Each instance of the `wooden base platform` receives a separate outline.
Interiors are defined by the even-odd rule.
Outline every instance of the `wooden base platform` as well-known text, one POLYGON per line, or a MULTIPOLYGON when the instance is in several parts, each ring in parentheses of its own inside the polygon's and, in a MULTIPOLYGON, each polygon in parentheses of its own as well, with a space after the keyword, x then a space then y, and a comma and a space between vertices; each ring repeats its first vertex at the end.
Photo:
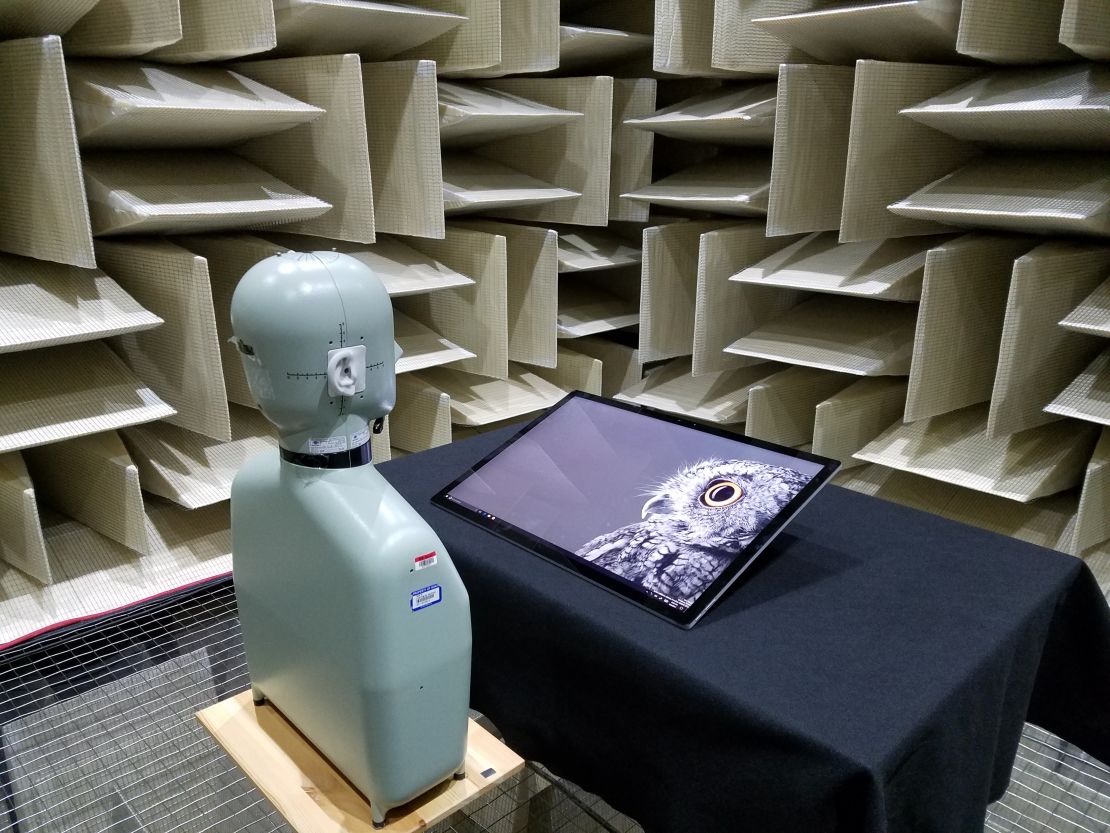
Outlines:
MULTIPOLYGON (((199 720, 250 779, 261 790, 296 831, 307 833, 374 833, 370 804, 272 705, 255 706, 249 690, 196 713, 199 720)), ((445 782, 388 815, 384 830, 400 833, 427 829, 524 767, 523 759, 470 719, 464 780, 445 782)))

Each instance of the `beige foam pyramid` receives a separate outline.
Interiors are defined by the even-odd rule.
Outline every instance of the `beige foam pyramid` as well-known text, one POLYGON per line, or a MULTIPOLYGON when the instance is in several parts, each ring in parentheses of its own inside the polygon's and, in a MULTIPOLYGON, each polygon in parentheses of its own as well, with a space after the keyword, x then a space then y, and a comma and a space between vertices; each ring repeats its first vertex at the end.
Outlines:
POLYGON ((491 160, 464 154, 446 154, 443 158, 443 202, 445 214, 451 215, 522 206, 527 206, 577 198, 581 193, 550 184, 491 160))
POLYGON ((553 384, 522 365, 510 364, 508 378, 499 379, 435 367, 417 374, 419 380, 449 396, 452 423, 468 426, 476 426, 524 415, 550 407, 563 398, 567 391, 553 384))
POLYGON ((212 151, 203 153, 178 151, 173 153, 142 152, 85 154, 83 165, 93 231, 98 236, 143 233, 190 233, 286 223, 316 217, 331 209, 328 203, 300 192, 243 159, 226 152, 212 151))
POLYGON ((133 374, 108 346, 98 341, 47 348, 36 352, 32 363, 19 353, 0 355, 0 453, 36 446, 173 416, 174 410, 133 374))
POLYGON ((1054 155, 1016 153, 990 156, 974 161, 889 205, 889 210, 901 216, 959 226, 986 228, 1037 234, 1062 234, 1110 237, 1110 157, 1097 154, 1054 155))
POLYGON ((231 5, 221 0, 189 0, 180 4, 182 37, 175 42, 146 54, 148 58, 167 63, 186 63, 227 60, 270 50, 276 45, 275 12, 272 0, 245 0, 231 5))
POLYGON ((1108 347, 1070 384, 1051 402, 1044 409, 1050 413, 1110 426, 1110 347, 1108 347))
POLYGON ((776 104, 776 84, 764 82, 736 87, 727 87, 696 95, 664 108, 648 116, 627 120, 627 124, 677 139, 732 145, 748 145, 769 147, 774 139, 776 104))
POLYGON ((653 67, 656 72, 669 75, 690 76, 720 76, 751 75, 748 73, 738 73, 734 70, 717 68, 713 64, 714 13, 716 4, 707 0, 692 2, 685 0, 658 0, 654 4, 655 15, 654 30, 659 35, 653 39, 653 67))
POLYGON ((156 48, 172 44, 182 39, 183 31, 180 3, 173 0, 102 0, 65 33, 65 47, 67 55, 112 58, 140 56, 156 48))
POLYGON ((640 264, 642 260, 642 249, 627 238, 618 235, 607 229, 562 226, 556 228, 558 235, 557 247, 558 273, 594 271, 640 264))
MULTIPOLYGON (((20 115, 0 120, 0 250, 51 261, 91 268, 96 266, 89 223, 89 215, 60 38, 55 36, 0 42, 0 78, 7 80, 6 112, 20 115)), ((5 13, 12 6, 4 4, 5 13)))
POLYGON ((573 338, 607 332, 633 326, 639 323, 638 303, 633 299, 616 294, 608 289, 603 281, 594 282, 573 276, 559 281, 557 324, 557 334, 559 338, 573 338))
POLYGON ((542 130, 584 118, 582 113, 545 105, 514 94, 479 85, 441 81, 438 85, 440 139, 445 147, 460 147, 479 144, 508 136, 521 135, 542 130))
POLYGON ((804 301, 781 316, 729 345, 725 351, 736 354, 864 376, 905 375, 910 371, 917 305, 827 296, 804 301))
POLYGON ((767 234, 773 236, 838 229, 841 221, 850 133, 855 72, 853 67, 784 64, 779 68, 773 155, 767 218, 767 234))
POLYGON ((1068 65, 1029 69, 999 70, 968 82, 901 111, 908 117, 962 140, 996 145, 1021 146, 1057 150, 1064 149, 1089 150, 1110 148, 1110 67, 1092 64, 1068 65))
POLYGON ((1108 278, 1065 317, 1060 322, 1060 326, 1077 332, 1106 337, 1110 337, 1110 278, 1108 278))
MULTIPOLYGON (((751 0, 742 4, 716 0, 711 3, 687 3, 680 0, 671 0, 675 5, 701 7, 691 18, 696 27, 688 35, 699 39, 693 51, 700 57, 706 47, 703 42, 711 35, 710 66, 720 72, 774 75, 782 64, 816 63, 812 57, 771 33, 755 22, 763 18, 813 9, 819 0, 751 0), (710 17, 708 33, 702 35, 703 19, 710 17)), ((657 6, 656 31, 664 31, 666 18, 660 19, 657 6)))
POLYGON ((391 439, 394 447, 406 452, 417 452, 447 444, 452 441, 451 402, 449 395, 421 379, 415 373, 397 377, 397 402, 391 414, 391 439))
POLYGON ((558 66, 560 72, 575 73, 601 65, 609 65, 628 61, 651 55, 654 41, 650 35, 608 28, 564 23, 559 26, 559 45, 558 66))
POLYGON ((104 536, 143 555, 150 551, 138 471, 117 433, 110 431, 41 446, 24 451, 23 455, 35 486, 38 500, 104 536))
POLYGON ((394 338, 403 351, 401 358, 397 360, 396 373, 403 373, 451 363, 468 358, 474 358, 475 354, 458 346, 419 322, 398 311, 394 311, 394 338))
POLYGON ((818 404, 853 383, 852 376, 806 367, 788 367, 759 381, 749 391, 745 433, 752 437, 790 446, 798 446, 815 441, 814 427, 818 404))
POLYGON ((337 2, 333 0, 275 0, 273 10, 276 23, 277 47, 275 54, 282 56, 357 53, 366 61, 382 61, 457 28, 466 21, 466 16, 431 7, 421 8, 412 5, 364 0, 353 2, 337 2))
POLYGON ((0 9, 0 29, 5 39, 14 39, 65 33, 95 6, 98 0, 54 0, 47 2, 40 0, 8 0, 0 9))
POLYGON ((854 455, 901 417, 904 410, 908 385, 906 380, 896 377, 861 378, 816 404, 812 431, 813 453, 837 459, 847 468, 863 464, 854 455))
POLYGON ((1100 245, 1061 240, 1044 243, 1017 260, 1014 265, 991 401, 989 429, 992 436, 1000 436, 1052 421, 1055 417, 1044 411, 1045 407, 1080 374, 1101 348, 1099 340, 1063 329, 1056 323, 1095 289, 1110 268, 1110 250, 1100 245))
POLYGON ((498 60, 490 66, 461 73, 467 77, 497 78, 508 75, 548 72, 558 67, 559 7, 544 0, 516 0, 511 3, 502 3, 500 10, 500 55, 498 60))
POLYGON ((655 135, 626 124, 628 120, 638 118, 653 112, 656 106, 657 82, 652 78, 616 78, 613 83, 612 132, 610 149, 609 220, 642 223, 648 220, 650 205, 623 198, 622 194, 632 192, 650 184, 655 135))
POLYGON ((856 454, 856 458, 1024 503, 1072 488, 1080 484, 1098 434, 1096 426, 1070 421, 1056 422, 997 439, 987 436, 987 405, 975 405, 968 408, 907 424, 898 422, 856 454))
POLYGON ((1110 448, 1110 430, 1104 429, 1086 470, 1077 515, 1073 552, 1080 554, 1110 539, 1110 448))
POLYGON ((79 143, 86 148, 198 147, 227 145, 253 137, 283 130, 319 117, 324 110, 299 101, 240 74, 211 67, 172 67, 129 61, 69 61, 67 75, 79 143))
POLYGON ((577 194, 573 199, 498 211, 498 215, 520 220, 600 226, 608 225, 612 166, 611 153, 614 129, 614 81, 609 75, 565 78, 506 78, 486 82, 484 87, 524 98, 559 110, 583 113, 582 118, 570 121, 553 129, 502 138, 484 144, 475 152, 543 182, 577 194))
POLYGON ((444 240, 411 240, 412 244, 426 255, 471 278, 471 285, 394 298, 394 308, 473 354, 475 358, 463 360, 452 366, 473 373, 504 378, 508 371, 509 330, 507 291, 507 244, 504 236, 452 225, 448 226, 444 240))
POLYGON ((1075 526, 1076 494, 1071 491, 1023 503, 878 465, 867 465, 846 470, 833 481, 839 485, 858 491, 1042 546, 1070 553, 1075 526))
POLYGON ((506 246, 506 292, 509 360, 550 369, 556 365, 556 350, 558 303, 558 233, 553 229, 502 222, 477 220, 457 223, 457 227, 471 229, 504 237, 506 246))
POLYGON ((732 276, 731 280, 758 286, 776 287, 910 302, 920 298, 927 252, 950 238, 946 236, 908 237, 840 244, 836 232, 813 233, 732 276))
POLYGON ((0 574, 0 593, 6 614, 0 621, 0 641, 8 642, 62 622, 98 615, 192 584, 231 572, 229 516, 226 502, 190 512, 153 497, 147 501, 147 523, 150 553, 143 557, 73 521, 58 517, 43 529, 48 555, 55 566, 53 584, 43 586, 13 569, 0 574))
POLYGON ((153 328, 162 323, 162 319, 142 306, 115 281, 99 269, 86 269, 11 255, 0 255, 0 352, 11 352, 99 338, 153 328))
POLYGON ((850 64, 859 58, 898 62, 950 62, 956 58, 956 41, 960 15, 960 0, 899 0, 895 2, 855 3, 772 17, 757 18, 752 22, 762 30, 821 61, 836 64, 850 64))
POLYGON ((278 447, 273 427, 257 410, 233 404, 230 409, 231 423, 231 441, 223 442, 161 421, 124 429, 121 434, 138 470, 139 480, 144 491, 161 496, 188 509, 195 509, 228 500, 233 479, 237 471, 249 457, 278 447))
POLYGON ((998 64, 1027 64, 1074 59, 1074 55, 1058 42, 1058 38, 1063 0, 1051 0, 1030 4, 1022 0, 962 0, 957 49, 961 54, 998 64))
POLYGON ((643 376, 644 366, 635 343, 635 337, 631 338, 632 343, 623 343, 606 336, 584 336, 573 341, 573 351, 601 360, 602 366, 601 395, 609 397, 613 397, 621 391, 640 382, 643 376))
POLYGON ((780 365, 768 363, 735 370, 704 374, 696 377, 691 374, 691 365, 689 359, 676 359, 650 372, 641 381, 615 395, 617 399, 716 424, 732 425, 745 421, 748 408, 748 396, 752 387, 781 369, 780 365))
POLYGON ((565 391, 582 391, 596 395, 602 395, 603 366, 601 360, 568 348, 567 346, 560 344, 557 351, 557 361, 555 366, 550 368, 538 367, 532 368, 532 372, 565 391))
POLYGON ((206 261, 192 252, 164 240, 135 240, 131 241, 98 241, 96 250, 99 261, 145 306, 163 317, 167 323, 157 329, 117 336, 110 343, 136 375, 148 382, 154 391, 178 412, 168 419, 174 424, 222 440, 230 439, 227 402, 211 285, 206 261))
POLYGON ((0 559, 42 583, 50 583, 52 575, 43 537, 35 489, 22 457, 18 451, 0 455, 0 559))
POLYGON ((1064 0, 1059 32, 1059 42, 1074 52, 1091 60, 1110 61, 1110 9, 1100 0, 1064 0))
MULTIPOLYGON (((904 419, 910 421, 940 414, 990 399, 1000 360, 1000 347, 1014 262, 1031 248, 1035 241, 1025 238, 983 234, 969 234, 943 243, 927 252, 923 290, 914 339, 908 394, 904 419)), ((1001 355, 1002 363, 1009 361, 1008 355, 1001 355)))
POLYGON ((856 64, 839 240, 847 242, 922 234, 937 234, 948 230, 939 224, 900 216, 889 212, 886 206, 957 168, 979 154, 976 147, 941 134, 901 114, 901 110, 977 76, 980 70, 970 67, 865 61, 856 64))
POLYGON ((489 69, 501 61, 503 43, 501 28, 501 4, 499 0, 427 0, 421 7, 460 14, 467 19, 463 22, 426 42, 407 49, 394 57, 398 59, 425 59, 434 61, 440 73, 446 75, 464 75, 471 71, 489 69))
POLYGON ((754 151, 740 156, 718 156, 696 164, 659 180, 646 187, 622 195, 622 197, 664 207, 714 212, 742 216, 762 216, 766 214, 771 172, 771 159, 769 153, 754 151))
POLYGON ((761 260, 791 242, 789 238, 767 238, 763 222, 747 220, 722 229, 707 232, 700 237, 697 270, 692 367, 694 375, 732 369, 763 361, 724 352, 725 348, 737 339, 780 317, 802 299, 802 293, 787 289, 755 287, 728 280, 729 276, 761 260))
POLYGON ((362 68, 355 55, 325 55, 295 58, 236 63, 236 71, 297 100, 322 109, 325 113, 312 121, 275 134, 253 138, 235 147, 235 152, 288 185, 331 206, 329 210, 294 218, 283 230, 362 242, 373 242, 375 231, 375 193, 372 187, 370 161, 368 157, 368 130, 362 68))
POLYGON ((692 355, 695 335, 698 262, 702 234, 717 230, 726 224, 719 220, 670 223, 646 228, 643 232, 643 258, 641 274, 639 320, 639 350, 645 362, 692 355))
POLYGON ((413 60, 362 64, 362 83, 365 106, 365 129, 373 188, 375 230, 383 232, 441 239, 444 233, 443 193, 436 66, 433 61, 413 60))

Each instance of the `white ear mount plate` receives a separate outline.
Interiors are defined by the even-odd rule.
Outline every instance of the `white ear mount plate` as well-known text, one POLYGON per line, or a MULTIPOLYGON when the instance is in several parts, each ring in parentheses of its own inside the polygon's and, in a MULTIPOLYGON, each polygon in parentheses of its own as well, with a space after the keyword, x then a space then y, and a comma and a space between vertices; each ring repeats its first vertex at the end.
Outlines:
POLYGON ((366 346, 360 345, 335 349, 328 352, 327 375, 329 395, 350 397, 366 389, 366 346))

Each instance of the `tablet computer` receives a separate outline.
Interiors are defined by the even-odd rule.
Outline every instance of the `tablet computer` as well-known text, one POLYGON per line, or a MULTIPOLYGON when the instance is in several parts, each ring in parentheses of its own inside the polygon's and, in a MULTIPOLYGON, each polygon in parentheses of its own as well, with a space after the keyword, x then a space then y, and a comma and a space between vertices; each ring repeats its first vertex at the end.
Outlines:
POLYGON ((434 503, 579 575, 680 626, 694 625, 840 466, 837 461, 697 424, 647 408, 575 391, 432 498, 434 503))

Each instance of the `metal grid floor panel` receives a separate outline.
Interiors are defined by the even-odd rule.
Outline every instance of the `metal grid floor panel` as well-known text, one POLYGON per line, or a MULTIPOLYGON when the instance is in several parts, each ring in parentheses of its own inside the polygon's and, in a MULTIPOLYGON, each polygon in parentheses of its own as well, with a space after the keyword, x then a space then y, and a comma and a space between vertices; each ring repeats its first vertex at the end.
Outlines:
MULTIPOLYGON (((124 612, 52 633, 0 654, 0 833, 292 833, 282 817, 221 750, 194 718, 195 711, 246 689, 248 678, 231 582, 223 580, 124 612)), ((1110 830, 1110 769, 1040 728, 1027 725, 1007 795, 989 809, 986 833, 1105 833, 1110 830)), ((640 825, 536 763, 432 829, 432 833, 641 833, 640 825)))

